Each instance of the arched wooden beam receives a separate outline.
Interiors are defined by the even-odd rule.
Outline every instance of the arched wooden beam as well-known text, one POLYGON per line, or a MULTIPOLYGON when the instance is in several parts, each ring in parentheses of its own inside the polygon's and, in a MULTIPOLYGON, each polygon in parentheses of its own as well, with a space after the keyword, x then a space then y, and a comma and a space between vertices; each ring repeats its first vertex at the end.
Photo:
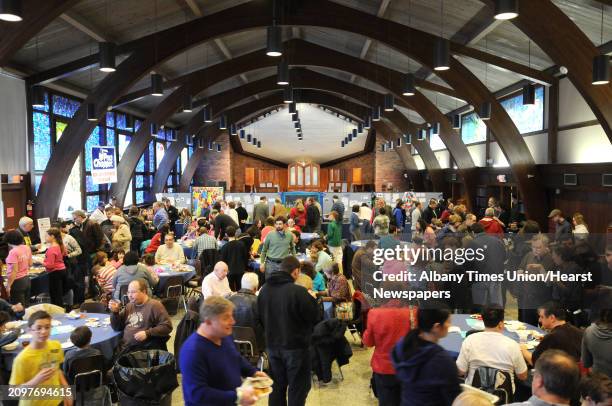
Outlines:
MULTIPOLYGON (((591 108, 612 143, 612 85, 592 85, 592 62, 594 57, 600 54, 596 47, 574 22, 550 0, 540 0, 536 1, 519 1, 519 16, 511 21, 543 50, 556 64, 568 67, 568 77, 591 108), (544 15, 547 22, 541 22, 544 15)), ((483 0, 489 7, 494 7, 493 1, 483 0)))
MULTIPOLYGON (((180 130, 177 135, 177 140, 171 143, 171 145, 165 153, 163 158, 155 172, 155 175, 151 192, 152 195, 163 192, 164 186, 166 186, 168 177, 183 149, 187 147, 184 141, 184 134, 180 130), (158 176, 161 173, 166 173, 166 177, 158 176)), ((122 196, 122 203, 125 196, 122 196)))
MULTIPOLYGON (((141 41, 141 45, 119 66, 117 71, 104 79, 85 102, 96 102, 98 117, 103 117, 107 107, 138 80, 158 64, 201 42, 233 32, 267 26, 271 23, 270 1, 247 3, 164 31, 141 41), (184 44, 185 37, 191 38, 191 45, 184 44)), ((432 69, 432 52, 435 36, 325 0, 310 0, 302 3, 299 12, 286 16, 285 25, 320 26, 353 32, 382 42, 418 60, 432 69)), ((458 92, 459 96, 474 105, 480 105, 484 100, 492 103, 493 119, 487 122, 511 164, 529 216, 539 219, 544 219, 544 210, 540 203, 545 198, 543 190, 538 188, 534 176, 536 172, 535 164, 525 143, 508 115, 485 87, 471 72, 455 59, 451 59, 451 71, 437 73, 458 92)), ((73 163, 85 141, 95 124, 86 120, 85 107, 81 107, 70 122, 53 153, 40 186, 38 197, 39 216, 55 217, 62 197, 56 192, 63 189, 73 163)))
POLYGON ((14 23, 4 22, 0 22, 0 66, 6 65, 15 52, 21 48, 33 37, 53 20, 77 3, 80 0, 23 0, 23 21, 14 23))

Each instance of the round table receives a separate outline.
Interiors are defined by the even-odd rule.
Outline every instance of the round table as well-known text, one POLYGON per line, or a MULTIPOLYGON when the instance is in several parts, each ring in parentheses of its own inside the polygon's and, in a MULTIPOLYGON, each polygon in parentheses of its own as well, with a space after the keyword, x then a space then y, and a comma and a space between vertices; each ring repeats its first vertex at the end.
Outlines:
POLYGON ((196 240, 180 240, 176 242, 182 247, 186 259, 188 260, 192 258, 193 252, 193 245, 195 241, 196 240))
MULTIPOLYGON (((449 332, 447 336, 439 341, 439 345, 446 349, 454 358, 457 358, 461 349, 462 344, 468 330, 484 330, 484 325, 481 320, 472 319, 469 314, 454 314, 450 316, 452 325, 460 328, 461 332, 449 332)), ((511 338, 519 343, 519 337, 517 333, 506 328, 503 332, 504 335, 511 338)), ((546 333, 538 327, 523 322, 526 330, 535 330, 542 335, 546 333)))
POLYGON ((185 271, 180 271, 172 269, 172 267, 168 265, 155 265, 155 270, 161 270, 163 271, 158 273, 159 278, 159 282, 156 287, 154 291, 155 294, 163 293, 170 277, 177 276, 181 276, 183 279, 183 284, 193 278, 196 274, 195 268, 190 265, 183 264, 181 267, 184 267, 185 271))
MULTIPOLYGON (((372 239, 370 240, 361 240, 351 241, 350 245, 354 252, 355 251, 362 247, 366 246, 366 245, 369 241, 373 241, 378 245, 380 240, 376 239, 372 239)), ((401 241, 397 240, 397 244, 401 246, 410 244, 409 242, 401 241)))
MULTIPOLYGON (((260 262, 260 257, 256 259, 249 262, 249 268, 255 271, 259 271, 261 265, 260 262)), ((306 255, 306 254, 299 253, 295 256, 300 262, 304 262, 308 259, 306 255)))
MULTIPOLYGON (((105 318, 110 320, 110 314, 84 313, 85 318, 72 319, 68 318, 65 314, 52 316, 54 321, 59 321, 61 324, 52 328, 50 339, 58 341, 62 343, 70 342, 70 335, 74 328, 84 325, 88 322, 88 318, 97 318, 100 325, 99 327, 90 327, 92 333, 91 346, 100 350, 106 359, 110 361, 113 357, 114 351, 121 339, 122 331, 115 331, 111 328, 109 323, 104 323, 105 318)), ((6 370, 10 371, 14 359, 24 348, 21 342, 24 340, 32 340, 29 338, 22 338, 23 334, 18 339, 19 343, 18 347, 13 351, 2 350, 3 363, 6 370)), ((65 353, 75 350, 75 345, 64 349, 65 353)), ((27 330, 27 322, 21 326, 22 330, 27 330)))

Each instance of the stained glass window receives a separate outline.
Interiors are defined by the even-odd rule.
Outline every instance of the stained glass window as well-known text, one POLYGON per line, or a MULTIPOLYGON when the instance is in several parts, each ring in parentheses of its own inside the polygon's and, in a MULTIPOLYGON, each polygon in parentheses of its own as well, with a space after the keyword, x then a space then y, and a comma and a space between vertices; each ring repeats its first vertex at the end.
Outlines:
POLYGON ((139 189, 144 187, 144 176, 142 175, 136 175, 135 178, 136 188, 139 189))
POLYGON ((49 94, 45 92, 44 95, 44 107, 40 108, 41 107, 34 107, 34 110, 44 111, 45 112, 49 112, 49 94))
POLYGON ((150 141, 148 149, 149 149, 149 164, 148 171, 154 171, 155 165, 155 154, 154 149, 156 144, 154 141, 150 141))
POLYGON ((34 149, 34 169, 38 171, 44 171, 51 156, 51 145, 50 122, 49 116, 43 113, 35 112, 33 114, 34 149))
POLYGON ((136 120, 134 123, 134 130, 137 131, 138 131, 138 130, 142 124, 142 121, 140 120, 136 120))
POLYGON ((518 129, 521 134, 536 131, 541 131, 544 127, 544 87, 538 86, 535 93, 536 96, 534 105, 522 105, 522 93, 514 97, 501 101, 501 104, 507 112, 518 129))
POLYGON ((165 148, 164 143, 160 142, 156 142, 156 164, 155 168, 158 169, 161 162, 165 154, 165 148))
POLYGON ((114 146, 115 144, 115 131, 112 129, 107 128, 106 131, 106 146, 114 146))
POLYGON ((462 115, 462 121, 461 136, 464 143, 467 144, 486 141, 486 134, 487 128, 483 121, 479 119, 475 113, 470 113, 462 115))
POLYGON ((119 140, 118 151, 119 161, 122 157, 124 153, 128 146, 131 137, 121 134, 119 134, 118 139, 119 140))
POLYGON ((90 136, 86 142, 85 147, 85 170, 90 172, 92 167, 91 162, 92 159, 91 154, 91 149, 93 146, 97 146, 101 145, 100 134, 100 129, 97 125, 91 133, 90 136))
POLYGON ((106 125, 109 127, 113 127, 115 126, 114 113, 112 112, 108 112, 106 115, 106 125))
POLYGON ((80 106, 80 102, 60 96, 54 94, 53 99, 53 113, 62 116, 72 118, 80 106))
POLYGON ((86 176, 86 192, 98 192, 100 188, 101 187, 97 184, 94 184, 93 181, 92 176, 88 176, 90 175, 86 176))
POLYGON ((126 128, 126 115, 125 115, 121 113, 117 113, 115 114, 116 120, 116 128, 124 130, 128 130, 126 128))
POLYGON ((144 192, 142 191, 137 191, 136 194, 136 205, 144 203, 144 192))
POLYGON ((99 200, 100 202, 100 197, 96 195, 92 195, 94 196, 87 196, 86 199, 87 211, 90 212, 94 211, 97 207, 99 200))
POLYGON ((136 172, 144 172, 145 170, 145 159, 148 151, 149 150, 145 149, 138 162, 136 168, 136 172))
POLYGON ((183 150, 181 152, 181 165, 180 172, 181 174, 184 173, 188 160, 188 148, 183 148, 183 150))
POLYGON ((188 149, 189 153, 188 151, 188 155, 190 159, 193 154, 194 147, 193 146, 189 146, 188 149))
POLYGON ((56 142, 58 142, 63 132, 67 126, 67 123, 59 122, 61 121, 56 121, 56 142))

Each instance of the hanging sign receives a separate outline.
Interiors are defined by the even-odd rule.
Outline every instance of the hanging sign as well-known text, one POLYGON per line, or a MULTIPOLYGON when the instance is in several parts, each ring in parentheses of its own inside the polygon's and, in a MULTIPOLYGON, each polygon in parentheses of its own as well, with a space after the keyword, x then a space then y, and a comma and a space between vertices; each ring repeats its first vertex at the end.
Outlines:
POLYGON ((91 175, 93 184, 105 184, 117 182, 117 166, 115 150, 115 146, 92 146, 91 175))

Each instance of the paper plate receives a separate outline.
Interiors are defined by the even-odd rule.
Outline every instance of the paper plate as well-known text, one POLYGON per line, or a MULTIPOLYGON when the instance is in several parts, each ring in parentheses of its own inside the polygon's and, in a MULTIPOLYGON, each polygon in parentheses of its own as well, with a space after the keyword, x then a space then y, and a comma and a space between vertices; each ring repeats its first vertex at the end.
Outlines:
POLYGON ((7 351, 11 351, 15 350, 19 346, 19 342, 17 341, 15 341, 2 347, 3 350, 7 351))

